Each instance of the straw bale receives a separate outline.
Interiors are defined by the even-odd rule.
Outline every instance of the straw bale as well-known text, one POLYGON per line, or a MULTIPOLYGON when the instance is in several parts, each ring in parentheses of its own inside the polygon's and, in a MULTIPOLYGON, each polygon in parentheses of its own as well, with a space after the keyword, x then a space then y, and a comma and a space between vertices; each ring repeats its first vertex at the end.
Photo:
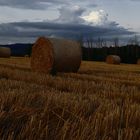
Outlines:
POLYGON ((63 39, 60 39, 40 37, 36 42, 32 48, 31 61, 31 66, 34 71, 41 72, 49 73, 54 72, 77 72, 80 66, 82 57, 80 45, 77 42, 63 39))
POLYGON ((140 65, 140 57, 137 61, 137 64, 140 65))
POLYGON ((106 63, 111 64, 115 64, 119 65, 121 62, 121 58, 119 56, 115 55, 108 55, 106 59, 106 63))
POLYGON ((5 58, 7 58, 11 56, 11 49, 7 47, 0 47, 0 57, 5 58))

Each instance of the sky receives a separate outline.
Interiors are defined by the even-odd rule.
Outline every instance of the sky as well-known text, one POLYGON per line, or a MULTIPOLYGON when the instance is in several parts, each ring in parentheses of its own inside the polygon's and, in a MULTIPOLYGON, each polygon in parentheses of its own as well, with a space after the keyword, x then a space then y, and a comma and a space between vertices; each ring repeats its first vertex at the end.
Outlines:
POLYGON ((140 11, 140 0, 0 0, 0 44, 15 43, 21 43, 25 42, 28 43, 33 42, 40 36, 44 36, 64 38, 73 39, 80 39, 81 37, 90 38, 96 38, 101 37, 109 40, 117 37, 122 39, 127 40, 135 35, 139 37, 140 31, 140 19, 139 15, 140 11))

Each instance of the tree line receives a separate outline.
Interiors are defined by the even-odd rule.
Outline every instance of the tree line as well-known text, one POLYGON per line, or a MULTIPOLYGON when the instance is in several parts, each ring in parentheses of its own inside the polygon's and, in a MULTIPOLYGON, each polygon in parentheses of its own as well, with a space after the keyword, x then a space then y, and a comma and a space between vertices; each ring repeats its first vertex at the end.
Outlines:
POLYGON ((79 41, 82 47, 82 54, 83 60, 92 61, 105 61, 106 57, 109 55, 116 55, 120 56, 122 64, 123 63, 130 63, 135 64, 140 57, 140 49, 139 42, 136 36, 133 39, 129 40, 128 44, 120 46, 119 44, 119 40, 118 38, 114 38, 112 41, 112 44, 108 44, 107 42, 100 38, 96 39, 98 40, 89 39, 89 38, 85 41, 81 40, 79 41))
POLYGON ((94 48, 90 48, 82 47, 82 54, 83 60, 92 61, 105 61, 106 57, 109 55, 116 55, 120 56, 122 64, 123 63, 137 63, 137 61, 140 57, 140 46, 136 45, 125 45, 127 46, 115 47, 110 47, 94 48))

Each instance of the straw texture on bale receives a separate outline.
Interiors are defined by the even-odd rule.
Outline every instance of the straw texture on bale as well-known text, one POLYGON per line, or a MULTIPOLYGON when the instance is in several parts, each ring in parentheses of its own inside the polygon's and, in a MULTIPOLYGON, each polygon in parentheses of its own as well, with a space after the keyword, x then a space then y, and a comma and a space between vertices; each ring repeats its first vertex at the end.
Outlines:
POLYGON ((63 72, 77 72, 80 66, 82 57, 80 45, 76 42, 68 40, 60 39, 54 39, 50 38, 40 37, 33 46, 32 48, 31 61, 31 66, 33 71, 48 73, 52 72, 50 71, 63 72))
POLYGON ((118 64, 118 66, 121 62, 121 58, 119 56, 115 55, 109 55, 108 57, 107 55, 106 62, 106 63, 111 64, 118 64))
POLYGON ((5 58, 7 58, 11 56, 11 49, 7 47, 0 47, 0 57, 5 58))

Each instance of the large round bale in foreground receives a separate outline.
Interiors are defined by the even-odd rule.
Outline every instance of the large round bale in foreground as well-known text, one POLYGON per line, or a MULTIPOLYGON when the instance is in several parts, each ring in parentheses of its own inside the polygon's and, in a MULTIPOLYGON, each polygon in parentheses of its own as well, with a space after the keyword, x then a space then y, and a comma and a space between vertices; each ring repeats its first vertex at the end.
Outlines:
POLYGON ((80 45, 77 42, 63 39, 56 39, 50 38, 40 37, 35 43, 32 48, 31 61, 31 67, 33 71, 40 72, 48 73, 55 72, 77 72, 80 66, 82 58, 82 54, 80 45))
POLYGON ((5 58, 7 58, 11 56, 11 49, 7 47, 0 47, 0 57, 5 58))
POLYGON ((115 55, 110 55, 106 57, 106 63, 110 64, 114 64, 119 65, 121 62, 121 58, 119 56, 115 55))

